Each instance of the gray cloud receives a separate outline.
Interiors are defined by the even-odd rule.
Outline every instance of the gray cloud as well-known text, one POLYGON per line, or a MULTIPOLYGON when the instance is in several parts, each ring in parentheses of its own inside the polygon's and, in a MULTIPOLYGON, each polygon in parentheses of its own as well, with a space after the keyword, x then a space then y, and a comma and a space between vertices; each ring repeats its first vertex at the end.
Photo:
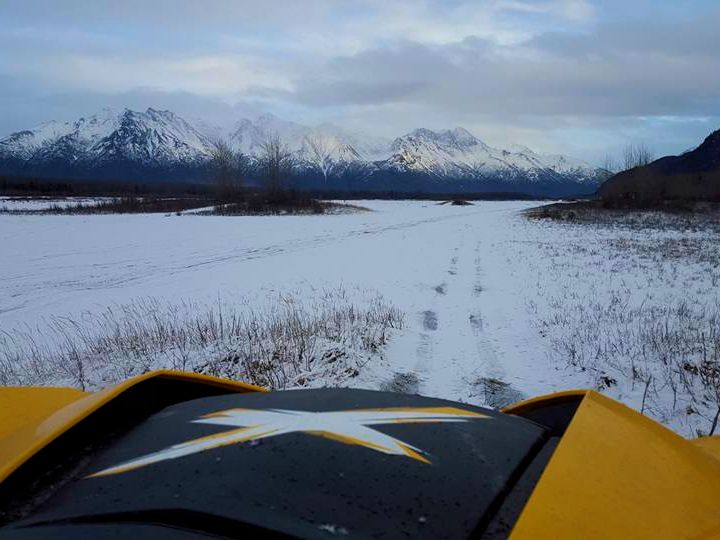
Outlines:
POLYGON ((304 76, 296 81, 295 95, 298 100, 314 105, 378 105, 399 101, 419 103, 449 111, 463 111, 472 116, 502 112, 508 115, 632 115, 636 116, 717 114, 720 101, 720 54, 709 45, 716 40, 720 17, 715 16, 713 21, 705 19, 679 29, 671 25, 647 25, 633 29, 604 27, 590 34, 545 34, 519 45, 502 46, 475 38, 444 46, 428 46, 410 42, 393 48, 380 48, 329 61, 319 72, 304 76))
POLYGON ((542 150, 571 151, 593 159, 628 140, 647 139, 658 141, 659 152, 684 150, 720 123, 720 54, 717 44, 720 10, 708 0, 673 7, 652 1, 526 0, 447 1, 443 0, 356 0, 352 2, 276 0, 265 2, 219 0, 91 1, 4 0, 0 12, 0 135, 52 118, 69 119, 105 106, 168 107, 188 116, 205 116, 220 121, 264 108, 300 122, 333 121, 389 136, 418 126, 437 127, 464 125, 497 145, 516 139, 542 150))

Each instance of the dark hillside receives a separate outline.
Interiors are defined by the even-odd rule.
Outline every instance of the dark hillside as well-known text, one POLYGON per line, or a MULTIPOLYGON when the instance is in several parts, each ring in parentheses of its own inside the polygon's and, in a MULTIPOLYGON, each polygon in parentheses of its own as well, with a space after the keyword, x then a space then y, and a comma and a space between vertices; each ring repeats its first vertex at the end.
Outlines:
POLYGON ((621 200, 642 202, 675 199, 720 201, 720 129, 707 137, 703 143, 694 150, 678 156, 669 156, 661 158, 647 165, 619 173, 602 184, 597 192, 603 200, 614 201, 621 200))

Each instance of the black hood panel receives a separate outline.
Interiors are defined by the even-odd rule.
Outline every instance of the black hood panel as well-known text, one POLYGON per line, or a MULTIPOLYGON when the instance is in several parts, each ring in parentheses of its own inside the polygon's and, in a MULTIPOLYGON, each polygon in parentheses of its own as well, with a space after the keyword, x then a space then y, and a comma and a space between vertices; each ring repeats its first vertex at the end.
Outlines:
POLYGON ((168 407, 130 430, 92 458, 76 479, 64 486, 31 517, 13 525, 18 537, 29 538, 50 526, 54 533, 111 525, 120 537, 142 537, 147 524, 222 536, 257 536, 264 531, 308 538, 338 536, 392 538, 465 538, 477 528, 500 502, 508 486, 544 441, 544 428, 529 421, 477 407, 424 397, 360 390, 326 389, 229 395, 197 399, 168 407), (134 460, 166 451, 143 466, 132 468, 134 460), (190 453, 180 445, 205 437, 211 437, 192 444, 195 450, 206 443, 207 448, 190 453), (236 424, 197 423, 199 419, 224 421, 229 413, 236 424), (331 417, 307 415, 332 411, 339 413, 331 417), (116 468, 131 463, 127 470, 116 468))

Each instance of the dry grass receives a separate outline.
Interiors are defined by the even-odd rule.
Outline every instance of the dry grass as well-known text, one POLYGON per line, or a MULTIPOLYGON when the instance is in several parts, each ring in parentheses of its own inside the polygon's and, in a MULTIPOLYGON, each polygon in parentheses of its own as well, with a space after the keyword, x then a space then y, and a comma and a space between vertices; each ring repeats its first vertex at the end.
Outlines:
POLYGON ((598 391, 620 386, 625 393, 639 395, 639 410, 666 422, 680 413, 688 416, 697 415, 705 419, 705 427, 698 432, 710 435, 716 431, 720 406, 720 304, 716 299, 705 305, 683 301, 671 304, 659 304, 649 297, 637 304, 629 290, 613 290, 608 299, 568 295, 552 297, 542 311, 531 305, 537 316, 536 323, 541 333, 548 337, 554 356, 574 368, 588 373, 598 391))
POLYGON ((680 201, 671 201, 644 208, 626 208, 607 205, 601 201, 580 201, 572 203, 556 203, 529 209, 524 212, 527 217, 532 219, 620 228, 628 230, 651 230, 704 231, 720 232, 720 203, 696 203, 680 201))
MULTIPOLYGON (((536 286, 527 299, 531 318, 547 345, 551 358, 585 375, 588 384, 686 434, 694 436, 718 431, 718 414, 720 410, 720 225, 711 212, 672 212, 653 210, 588 209, 569 219, 555 218, 535 222, 537 230, 545 232, 536 236, 537 256, 528 262, 538 276, 536 286)), ((576 211, 580 206, 556 205, 558 212, 576 211)))
POLYGON ((89 314, 76 319, 55 317, 39 328, 19 328, 0 333, 0 385, 70 385, 85 389, 101 387, 154 369, 169 368, 242 380, 271 388, 339 384, 357 375, 363 364, 380 354, 392 331, 403 326, 403 314, 376 294, 359 303, 351 300, 343 289, 323 292, 311 301, 305 301, 296 295, 281 295, 265 310, 240 309, 222 304, 211 306, 192 304, 167 305, 151 300, 110 308, 99 314, 89 314))

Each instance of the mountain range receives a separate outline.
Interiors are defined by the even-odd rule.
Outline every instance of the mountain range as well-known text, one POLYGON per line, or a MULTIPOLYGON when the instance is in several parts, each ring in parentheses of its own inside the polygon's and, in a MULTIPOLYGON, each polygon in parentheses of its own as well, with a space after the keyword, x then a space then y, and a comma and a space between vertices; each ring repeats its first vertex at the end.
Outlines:
POLYGON ((331 124, 309 127, 268 114, 242 119, 223 129, 201 119, 184 119, 172 112, 149 108, 145 111, 105 109, 96 114, 70 122, 48 122, 35 128, 17 132, 0 139, 0 174, 29 175, 44 177, 146 181, 210 181, 209 166, 215 143, 221 139, 246 156, 249 164, 248 182, 259 181, 252 172, 269 137, 276 135, 294 156, 296 186, 303 188, 338 190, 415 192, 514 192, 545 196, 562 196, 594 193, 602 178, 601 171, 585 162, 562 155, 539 154, 519 144, 505 149, 491 147, 462 128, 438 131, 421 128, 391 140, 354 133, 331 124))

